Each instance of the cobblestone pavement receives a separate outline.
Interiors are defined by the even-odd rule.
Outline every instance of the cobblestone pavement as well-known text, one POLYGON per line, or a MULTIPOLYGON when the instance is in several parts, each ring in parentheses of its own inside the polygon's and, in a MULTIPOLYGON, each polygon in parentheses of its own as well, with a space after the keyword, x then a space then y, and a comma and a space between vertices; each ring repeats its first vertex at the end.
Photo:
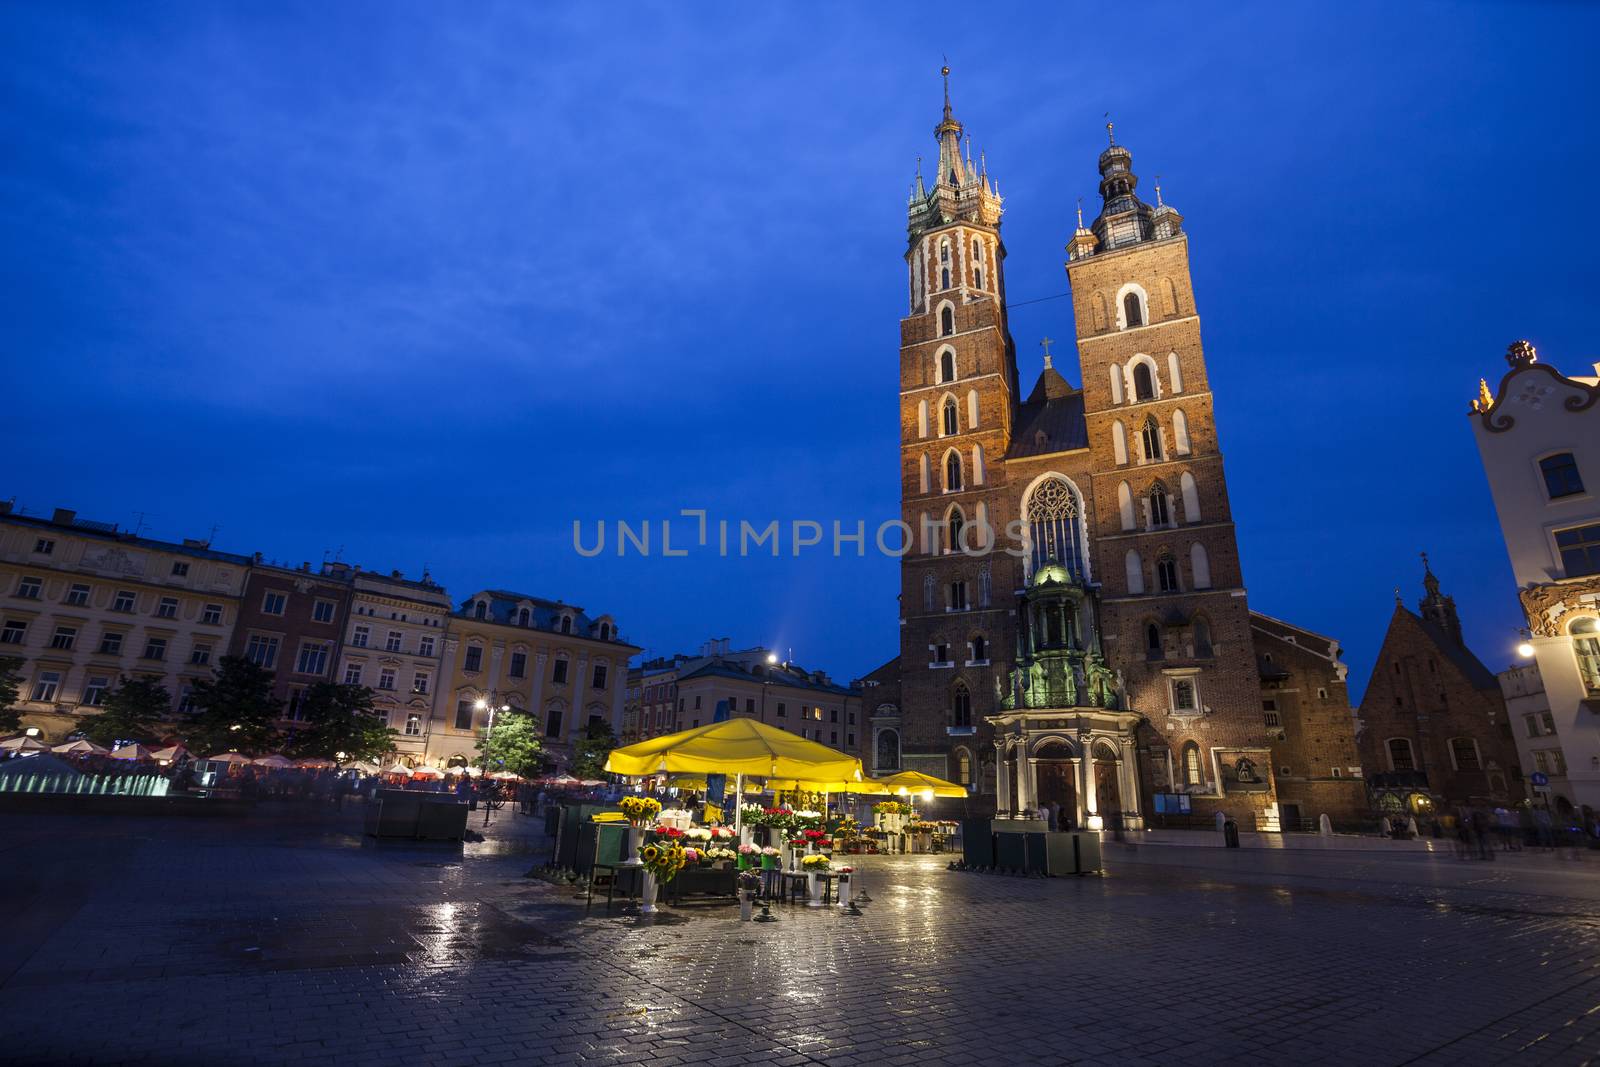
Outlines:
POLYGON ((1217 1063, 1581 1063, 1595 1055, 1600 1025, 1600 863, 1524 853, 1487 863, 1413 852, 1332 854, 1110 845, 1105 877, 1045 880, 947 872, 942 856, 868 858, 862 876, 874 899, 857 919, 834 909, 779 908, 780 923, 740 924, 733 908, 703 905, 671 910, 655 921, 597 907, 587 915, 571 889, 522 876, 544 853, 529 820, 503 813, 485 840, 457 848, 363 844, 352 812, 335 821, 290 816, 239 821, 0 818, 0 900, 7 926, 0 952, 0 1061, 22 1063, 812 1064, 1217 1063))

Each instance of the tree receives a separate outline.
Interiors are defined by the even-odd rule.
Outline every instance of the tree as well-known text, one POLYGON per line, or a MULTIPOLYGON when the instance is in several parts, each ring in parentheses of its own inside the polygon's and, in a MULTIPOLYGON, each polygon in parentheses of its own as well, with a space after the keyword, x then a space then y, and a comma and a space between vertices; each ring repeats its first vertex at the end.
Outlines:
POLYGON ((304 725, 288 742, 289 754, 298 757, 322 757, 342 763, 352 760, 378 760, 393 749, 393 738, 396 733, 374 709, 372 690, 365 686, 323 682, 307 687, 300 706, 304 725))
POLYGON ((186 745, 199 756, 232 750, 255 756, 273 751, 280 741, 277 721, 281 714, 282 702, 272 696, 273 673, 242 657, 224 656, 215 669, 215 679, 196 681, 191 697, 192 710, 182 727, 186 745))
POLYGON ((120 741, 145 743, 155 740, 159 733, 158 724, 170 717, 172 702, 170 691, 156 679, 122 676, 116 687, 107 692, 99 709, 77 718, 74 730, 94 743, 109 747, 120 741))
POLYGON ((496 717, 492 732, 478 741, 477 749, 488 773, 506 770, 524 777, 536 776, 543 769, 542 744, 539 734, 537 721, 530 715, 518 712, 507 712, 496 717))
POLYGON ((582 779, 598 779, 605 773, 605 763, 610 752, 616 747, 618 740, 609 722, 602 719, 594 719, 589 722, 584 737, 575 743, 571 774, 582 779))
POLYGON ((14 706, 20 694, 21 680, 19 671, 25 661, 19 657, 0 657, 0 735, 10 734, 18 730, 21 724, 21 714, 14 706))

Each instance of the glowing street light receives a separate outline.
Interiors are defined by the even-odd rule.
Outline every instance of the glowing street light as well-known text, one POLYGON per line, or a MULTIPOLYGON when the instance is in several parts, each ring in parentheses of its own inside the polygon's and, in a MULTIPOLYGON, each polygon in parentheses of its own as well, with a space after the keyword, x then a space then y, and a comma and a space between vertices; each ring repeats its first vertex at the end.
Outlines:
POLYGON ((1535 653, 1534 647, 1529 641, 1524 641, 1518 644, 1516 651, 1523 658, 1532 658, 1535 653))

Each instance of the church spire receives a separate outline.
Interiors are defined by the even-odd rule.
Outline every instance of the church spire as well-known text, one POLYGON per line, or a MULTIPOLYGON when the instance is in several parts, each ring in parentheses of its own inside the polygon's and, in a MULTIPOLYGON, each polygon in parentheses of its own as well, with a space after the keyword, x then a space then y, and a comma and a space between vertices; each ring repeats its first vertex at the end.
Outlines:
POLYGON ((1130 150, 1115 141, 1113 122, 1106 122, 1108 146, 1099 157, 1098 166, 1101 177, 1099 189, 1103 203, 1101 212, 1090 227, 1102 250, 1110 250, 1145 241, 1159 240, 1174 236, 1181 230, 1182 217, 1175 209, 1161 203, 1154 209, 1136 195, 1138 179, 1132 168, 1130 150))
POLYGON ((974 222, 988 226, 998 226, 1001 213, 1001 200, 987 172, 986 158, 980 153, 980 165, 973 162, 969 137, 964 148, 965 128, 954 116, 949 87, 950 69, 947 63, 939 69, 943 80, 943 114, 934 131, 938 148, 938 158, 928 183, 924 184, 919 170, 913 202, 910 206, 908 224, 912 236, 954 222, 974 222))
POLYGON ((1419 613, 1424 620, 1436 624, 1457 645, 1465 644, 1453 597, 1442 594, 1439 579, 1432 573, 1427 553, 1423 551, 1420 555, 1424 568, 1423 582, 1425 595, 1419 602, 1419 613))

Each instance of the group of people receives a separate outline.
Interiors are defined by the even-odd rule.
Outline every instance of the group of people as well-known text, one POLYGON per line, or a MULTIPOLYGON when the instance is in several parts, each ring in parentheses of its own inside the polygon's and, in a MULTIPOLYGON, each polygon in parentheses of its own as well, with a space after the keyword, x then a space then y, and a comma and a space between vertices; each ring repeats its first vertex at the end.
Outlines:
MULTIPOLYGON (((1549 808, 1524 805, 1515 810, 1504 808, 1463 807, 1457 810, 1451 827, 1456 845, 1456 854, 1463 858, 1493 859, 1497 851, 1512 852, 1530 848, 1570 851, 1580 848, 1600 848, 1600 816, 1587 806, 1566 813, 1554 812, 1549 808)), ((1441 825, 1435 823, 1435 836, 1441 835, 1441 825)))

